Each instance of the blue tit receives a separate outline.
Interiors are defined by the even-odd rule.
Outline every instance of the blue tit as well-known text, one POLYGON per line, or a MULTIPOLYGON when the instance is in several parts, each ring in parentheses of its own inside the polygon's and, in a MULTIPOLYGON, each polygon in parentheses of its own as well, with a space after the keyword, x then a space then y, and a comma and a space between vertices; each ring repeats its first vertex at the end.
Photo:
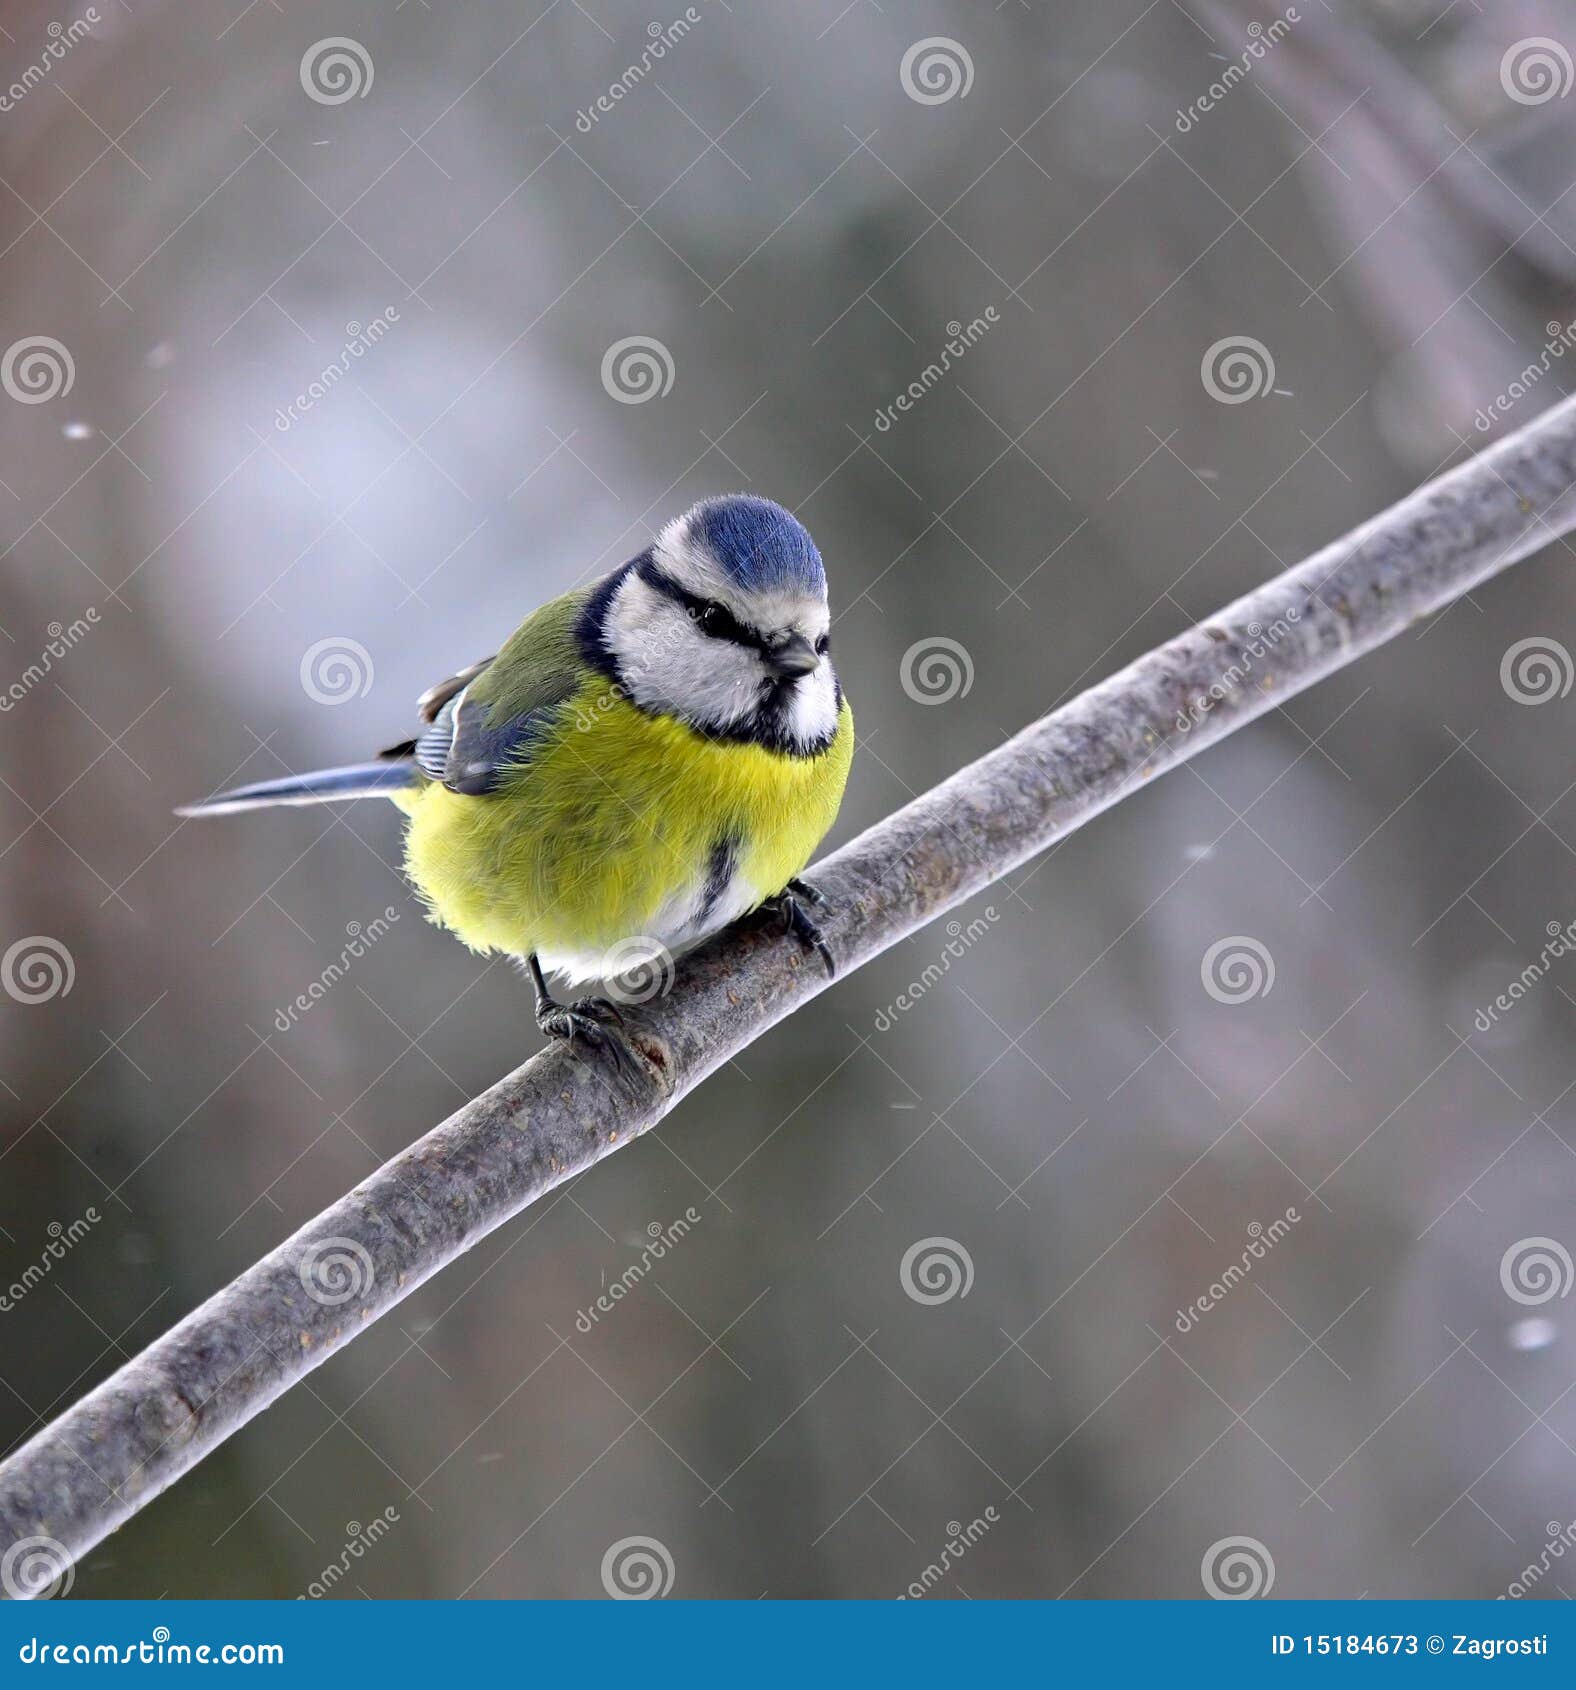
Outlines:
POLYGON ((808 905, 820 899, 797 878, 837 815, 853 755, 854 723, 830 659, 828 593, 822 559, 807 530, 783 508, 758 496, 710 497, 666 525, 650 547, 597 581, 550 601, 527 618, 497 652, 431 688, 417 704, 423 730, 372 761, 239 787, 181 809, 180 815, 210 815, 263 807, 386 796, 406 814, 405 867, 431 918, 476 951, 522 958, 536 989, 538 1026, 553 1036, 616 1046, 606 1027, 617 1007, 598 997, 560 1006, 548 993, 543 969, 578 983, 658 966, 762 905, 775 904, 787 928, 832 962, 808 905))

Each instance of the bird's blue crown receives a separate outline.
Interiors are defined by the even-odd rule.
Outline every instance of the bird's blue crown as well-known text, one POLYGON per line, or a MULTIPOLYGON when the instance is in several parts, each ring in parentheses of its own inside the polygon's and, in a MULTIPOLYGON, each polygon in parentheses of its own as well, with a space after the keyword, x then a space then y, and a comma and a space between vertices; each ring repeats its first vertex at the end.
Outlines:
POLYGON ((770 500, 750 495, 729 495, 704 500, 688 514, 690 535, 710 552, 730 579, 743 590, 800 591, 824 597, 827 585, 821 557, 808 531, 786 510, 770 500))

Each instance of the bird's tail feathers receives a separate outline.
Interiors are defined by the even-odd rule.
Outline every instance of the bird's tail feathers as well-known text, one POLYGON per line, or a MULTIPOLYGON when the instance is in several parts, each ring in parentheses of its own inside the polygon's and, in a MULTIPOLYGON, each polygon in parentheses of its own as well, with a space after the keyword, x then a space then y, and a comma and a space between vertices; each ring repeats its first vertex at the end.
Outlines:
POLYGON ((387 796, 416 785, 421 777, 413 762, 383 760, 317 771, 241 786, 177 808, 176 813, 184 817, 232 813, 279 805, 306 805, 350 800, 370 796, 387 796))

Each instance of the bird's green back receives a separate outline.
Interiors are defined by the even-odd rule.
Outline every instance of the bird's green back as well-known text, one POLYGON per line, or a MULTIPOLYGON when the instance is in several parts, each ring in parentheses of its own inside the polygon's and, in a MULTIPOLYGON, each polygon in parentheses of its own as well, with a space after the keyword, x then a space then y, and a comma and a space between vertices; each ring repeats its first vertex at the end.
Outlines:
POLYGON ((526 618, 509 638, 487 669, 470 685, 469 698, 486 706, 488 726, 496 728, 527 713, 567 701, 584 678, 586 666, 576 638, 576 625, 592 589, 582 586, 549 601, 526 618))

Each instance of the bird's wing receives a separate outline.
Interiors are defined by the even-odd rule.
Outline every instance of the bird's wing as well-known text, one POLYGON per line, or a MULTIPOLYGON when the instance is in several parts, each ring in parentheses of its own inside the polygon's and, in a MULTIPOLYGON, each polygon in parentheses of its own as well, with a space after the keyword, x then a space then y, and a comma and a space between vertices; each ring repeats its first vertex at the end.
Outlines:
POLYGON ((417 711, 422 720, 429 724, 433 723, 444 705, 448 703, 491 664, 495 661, 495 656, 488 656, 461 669, 454 675, 428 688, 417 701, 417 711))
POLYGON ((572 696, 586 674, 576 635, 576 624, 588 593, 582 589, 547 603, 526 620, 496 656, 474 664, 426 692, 417 707, 430 726, 406 750, 429 777, 464 795, 481 796, 498 791, 505 777, 528 762, 532 744, 553 722, 561 705, 572 696))

